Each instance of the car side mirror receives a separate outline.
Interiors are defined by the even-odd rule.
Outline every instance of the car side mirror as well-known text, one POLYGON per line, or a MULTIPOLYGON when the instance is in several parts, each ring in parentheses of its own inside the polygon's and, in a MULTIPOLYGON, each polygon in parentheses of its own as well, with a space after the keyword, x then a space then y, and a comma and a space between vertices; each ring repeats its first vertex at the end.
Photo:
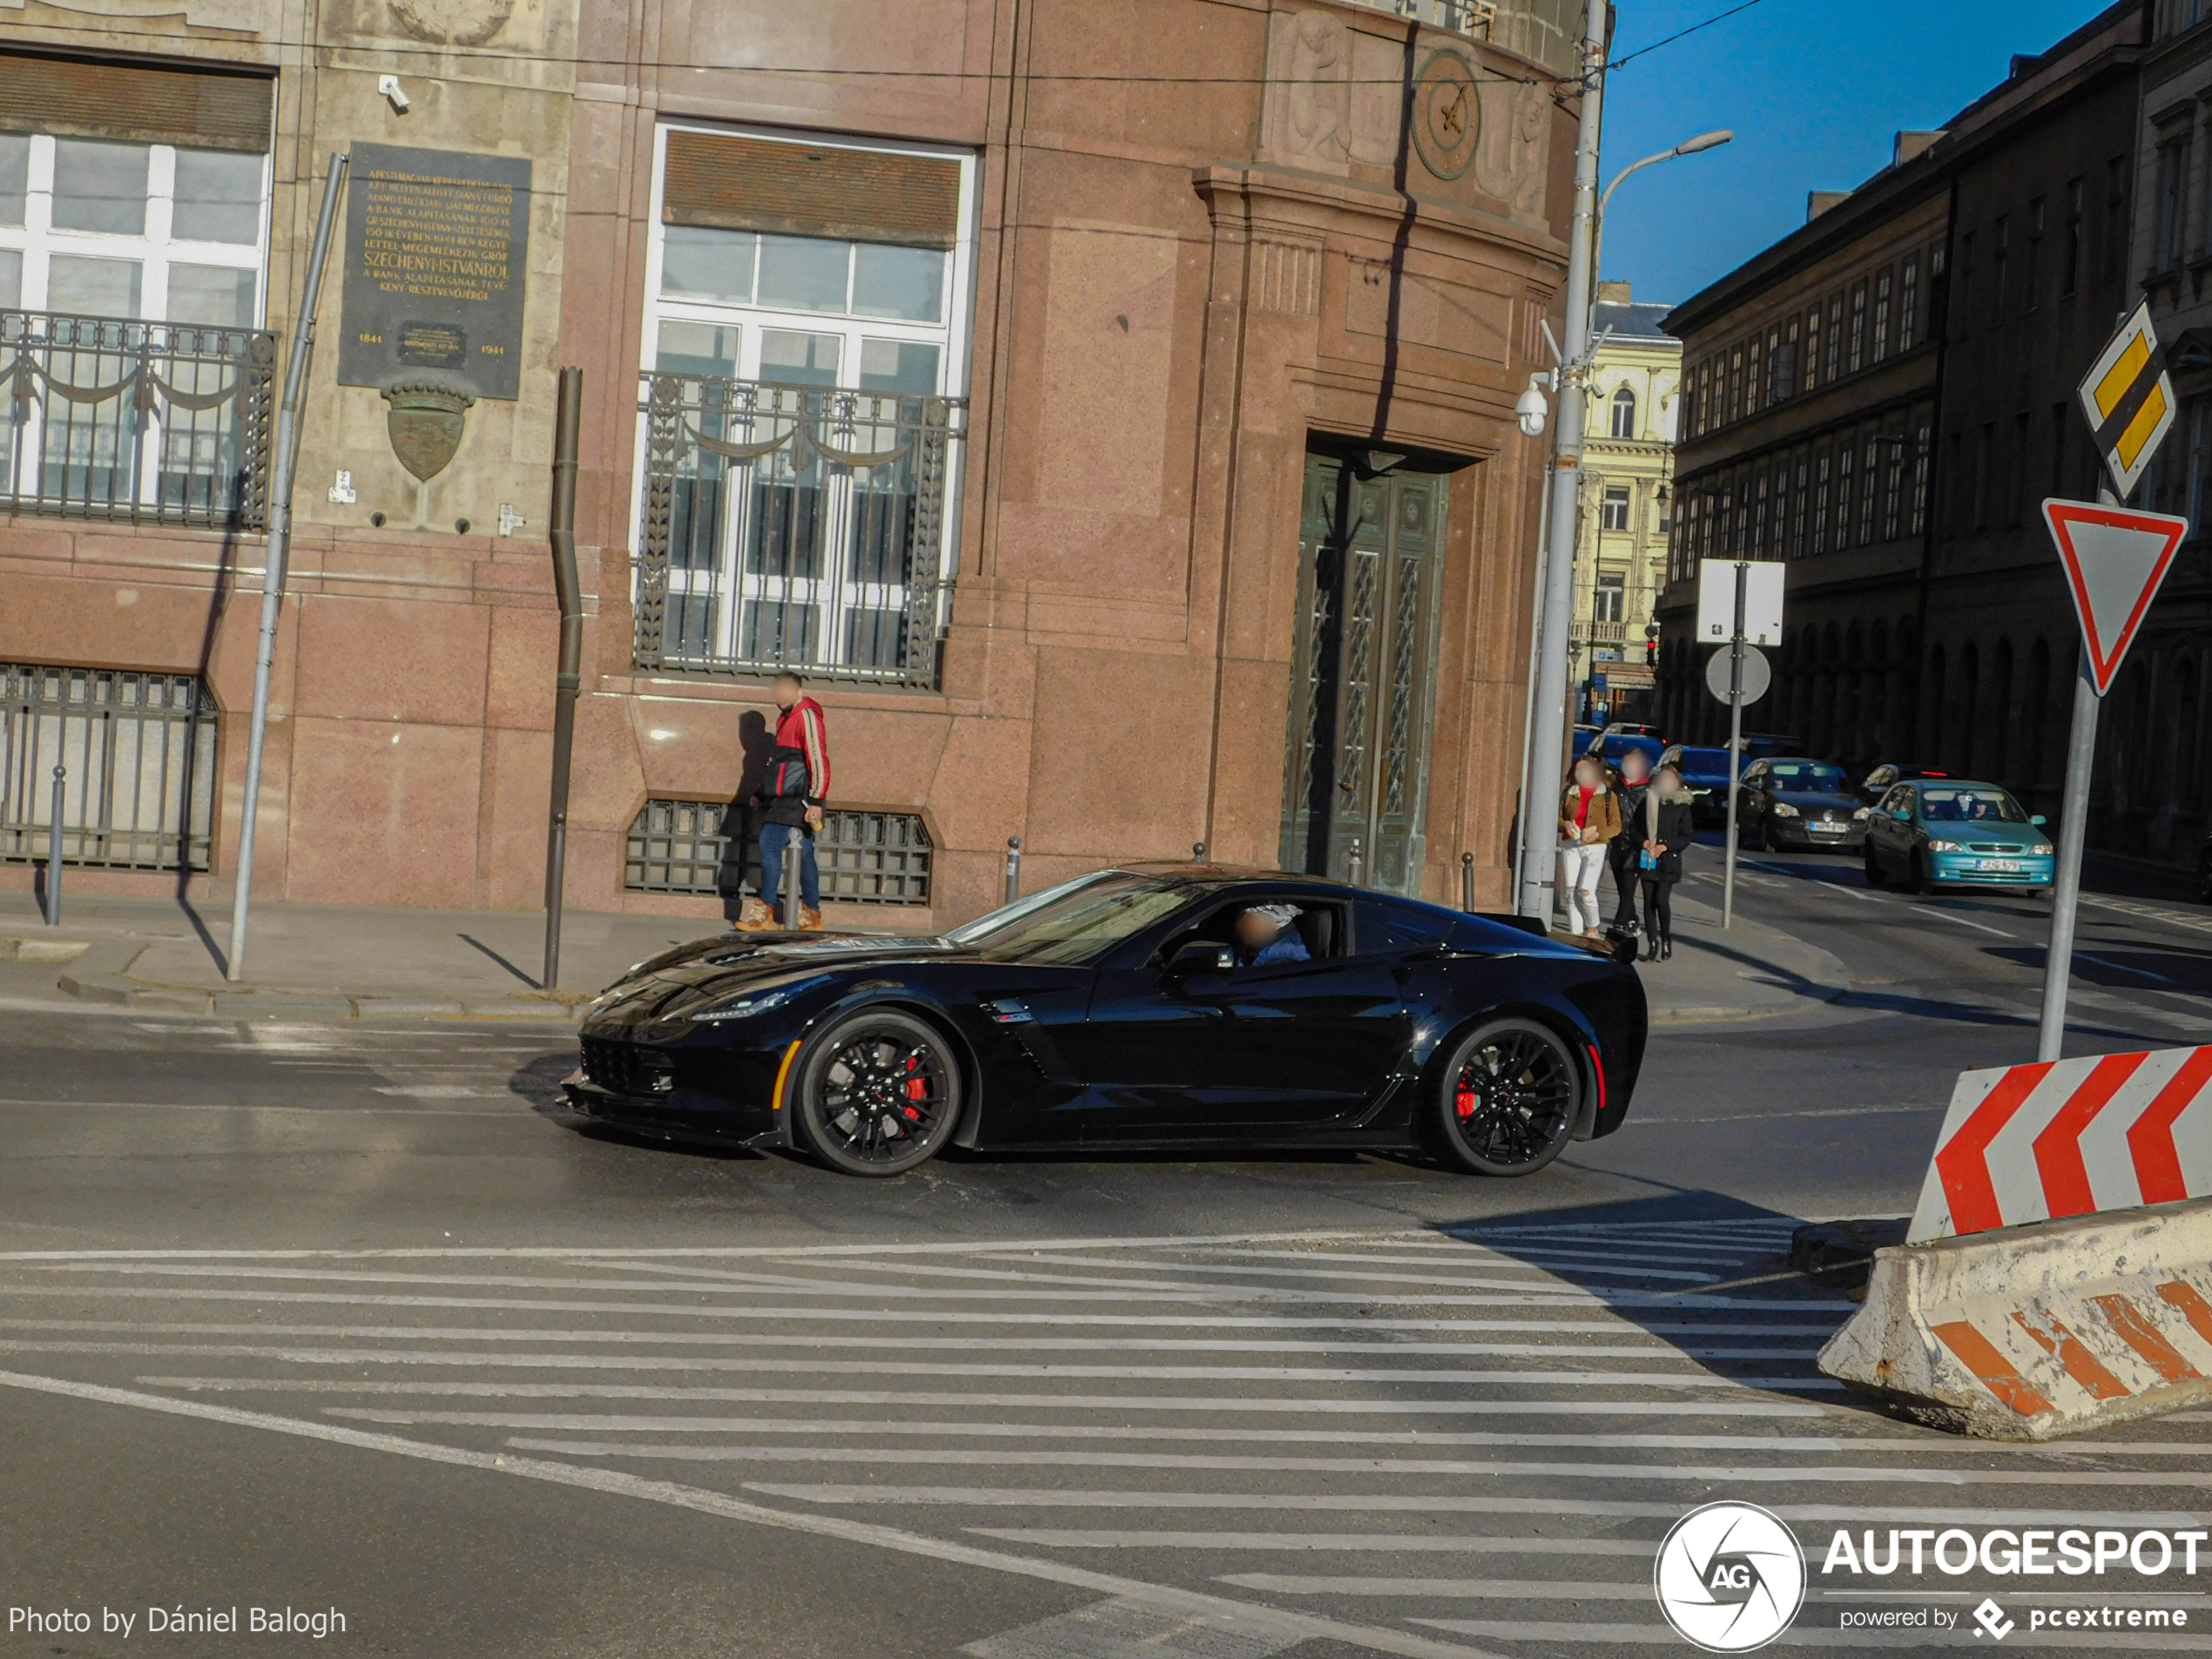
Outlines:
POLYGON ((2038 827, 2047 827, 2048 820, 2045 814, 2032 814, 2030 820, 2032 826, 2038 827))
POLYGON ((1229 946, 1204 941, 1190 941, 1180 947, 1168 962, 1165 973, 1171 978, 1186 979, 1199 973, 1229 973, 1236 968, 1236 954, 1229 946))
POLYGON ((1912 815, 1910 809, 1892 809, 1889 816, 1894 820, 1902 823, 1910 823, 1912 815))

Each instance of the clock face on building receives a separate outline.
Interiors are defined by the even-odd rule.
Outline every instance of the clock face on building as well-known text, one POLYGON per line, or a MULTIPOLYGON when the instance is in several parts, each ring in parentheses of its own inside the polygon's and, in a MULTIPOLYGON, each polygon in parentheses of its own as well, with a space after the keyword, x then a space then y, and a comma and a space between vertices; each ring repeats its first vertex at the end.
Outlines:
POLYGON ((1414 90, 1413 132, 1415 146, 1428 172, 1443 181, 1457 179, 1467 171, 1474 156, 1479 123, 1479 108, 1474 74, 1467 58, 1454 51, 1437 51, 1429 57, 1418 71, 1414 90))

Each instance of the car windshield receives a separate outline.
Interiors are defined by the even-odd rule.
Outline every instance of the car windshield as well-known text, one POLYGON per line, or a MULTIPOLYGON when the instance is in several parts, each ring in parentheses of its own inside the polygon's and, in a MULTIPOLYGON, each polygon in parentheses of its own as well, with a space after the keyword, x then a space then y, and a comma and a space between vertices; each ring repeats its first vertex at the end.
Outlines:
POLYGON ((1082 876, 977 919, 946 936, 952 944, 978 949, 987 960, 1065 964, 1082 961, 1150 927, 1190 901, 1193 889, 1184 880, 1110 871, 1082 876))
POLYGON ((1841 792, 1844 787, 1844 776, 1840 767, 1820 763, 1803 762, 1773 762, 1770 765, 1773 786, 1780 791, 1801 792, 1841 792))
POLYGON ((1992 822, 2027 823, 2029 815, 2008 792, 1994 786, 1930 787, 1921 790, 1923 814, 1928 822, 1992 822))

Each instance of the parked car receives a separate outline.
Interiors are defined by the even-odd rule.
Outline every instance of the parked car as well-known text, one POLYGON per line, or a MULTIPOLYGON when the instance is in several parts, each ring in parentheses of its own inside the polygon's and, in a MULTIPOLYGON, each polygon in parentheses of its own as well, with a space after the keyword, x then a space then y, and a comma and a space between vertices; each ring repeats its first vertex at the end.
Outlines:
POLYGON ((1943 779, 1950 776, 1948 772, 1894 762, 1881 762, 1872 768, 1861 781, 1857 790, 1861 804, 1871 807, 1878 804, 1896 783, 1923 779, 1943 779))
POLYGON ((1662 752, 1659 765, 1674 766, 1692 792, 1692 823, 1706 828, 1723 824, 1726 817, 1728 779, 1728 751, 1726 746, 1696 746, 1676 744, 1662 752))
POLYGON ((887 1177, 917 1167, 949 1143, 986 1149, 1355 1147, 1433 1153, 1468 1171, 1511 1176, 1542 1168, 1572 1140, 1612 1134, 1624 1118, 1645 1044, 1648 1010, 1632 953, 1548 938, 1521 925, 1283 872, 1166 864, 1095 871, 1002 907, 939 938, 769 933, 708 938, 643 962, 589 1007, 580 1028, 582 1067, 563 1082, 569 1103, 585 1118, 653 1137, 794 1148, 844 1173, 887 1177), (1239 946, 1248 910, 1291 906, 1298 956, 1255 963, 1239 946))
POLYGON ((1603 736, 1602 729, 1598 726, 1577 723, 1573 729, 1574 735, 1571 748, 1571 758, 1578 758, 1591 752, 1603 736))
POLYGON ((1745 756, 1752 759, 1773 756, 1796 756, 1804 754, 1811 746, 1805 738, 1798 735, 1753 732, 1743 733, 1745 756))
POLYGON ((1646 724, 1617 721, 1607 724, 1603 729, 1604 735, 1622 734, 1660 738, 1661 734, 1657 727, 1646 724))
POLYGON ((1866 815, 1864 854, 1869 886, 1882 886, 1895 879, 1922 894, 1949 884, 2005 887, 2047 893, 2054 878, 2054 851, 2042 815, 2031 815, 2000 785, 1956 779, 1919 779, 1897 783, 1866 815))
POLYGON ((1851 793, 1841 766, 1799 756, 1757 759, 1743 773, 1739 786, 1737 820, 1739 843, 1770 850, 1862 850, 1866 824, 1859 804, 1851 793))
POLYGON ((1617 774, 1622 759, 1633 749, 1642 752, 1655 766, 1658 764, 1665 747, 1657 738, 1628 733, 1608 732, 1598 740, 1588 752, 1602 759, 1617 774))

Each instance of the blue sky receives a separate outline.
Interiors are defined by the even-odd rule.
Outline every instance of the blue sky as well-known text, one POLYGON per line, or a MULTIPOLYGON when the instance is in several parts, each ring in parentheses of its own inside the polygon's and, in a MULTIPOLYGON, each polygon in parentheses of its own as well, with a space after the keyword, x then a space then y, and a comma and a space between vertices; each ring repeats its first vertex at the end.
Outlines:
MULTIPOLYGON (((1637 300, 1682 300, 1803 223, 1808 190, 1851 188, 1887 162, 1895 131, 1934 126, 2006 76, 2013 52, 2040 52, 2103 9, 2087 0, 1761 0, 1749 10, 1625 65, 1612 77, 1606 111, 1602 182, 1628 163, 1712 127, 1734 129, 1733 144, 1646 170, 1622 185, 1608 216, 1601 275, 1632 281, 1637 300)), ((1616 59, 1727 8, 1732 0, 1619 0, 1614 48, 1616 59)))

